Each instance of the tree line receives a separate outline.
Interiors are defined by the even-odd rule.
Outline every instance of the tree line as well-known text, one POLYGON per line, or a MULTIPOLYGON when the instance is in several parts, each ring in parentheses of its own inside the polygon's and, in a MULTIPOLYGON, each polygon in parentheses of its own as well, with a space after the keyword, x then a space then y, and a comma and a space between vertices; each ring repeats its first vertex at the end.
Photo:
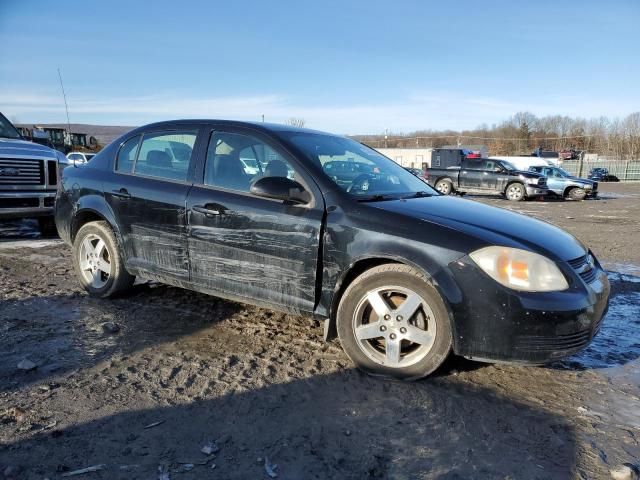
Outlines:
POLYGON ((354 138, 373 147, 406 148, 442 147, 446 145, 486 145, 491 155, 509 155, 530 154, 536 149, 559 151, 565 149, 573 149, 616 159, 631 160, 640 159, 640 112, 636 112, 621 118, 612 118, 603 117, 587 119, 556 115, 539 117, 529 112, 519 112, 501 123, 490 126, 483 124, 474 129, 458 131, 452 130, 420 130, 405 134, 390 133, 375 135, 359 135, 354 138))

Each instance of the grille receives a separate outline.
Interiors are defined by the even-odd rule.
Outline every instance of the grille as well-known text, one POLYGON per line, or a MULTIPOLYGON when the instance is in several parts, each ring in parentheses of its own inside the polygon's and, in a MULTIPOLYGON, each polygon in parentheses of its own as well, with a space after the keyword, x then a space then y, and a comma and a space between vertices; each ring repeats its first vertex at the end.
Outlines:
POLYGON ((581 257, 568 261, 569 265, 573 268, 586 283, 590 283, 594 281, 597 275, 597 271, 592 261, 589 261, 590 253, 581 257))
POLYGON ((546 187, 547 185, 547 181, 546 177, 540 177, 538 181, 538 186, 541 187, 546 187))
POLYGON ((45 181, 44 174, 44 163, 42 160, 30 159, 20 159, 0 158, 0 186, 7 185, 29 186, 36 185, 44 185, 45 181))
POLYGON ((570 334, 549 336, 520 336, 515 339, 515 348, 523 351, 538 352, 569 351, 580 349, 587 345, 591 338, 592 330, 590 329, 570 334))
POLYGON ((593 185, 593 191, 597 191, 598 187, 598 182, 594 182, 593 185))

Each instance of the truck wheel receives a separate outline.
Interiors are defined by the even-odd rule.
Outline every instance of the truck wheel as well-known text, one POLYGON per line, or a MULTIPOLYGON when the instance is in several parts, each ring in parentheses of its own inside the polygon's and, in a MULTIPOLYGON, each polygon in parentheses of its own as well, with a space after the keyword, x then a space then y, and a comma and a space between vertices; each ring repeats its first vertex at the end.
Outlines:
POLYGON ((453 186, 450 180, 446 179, 443 179, 438 181, 435 185, 435 189, 444 195, 448 195, 452 193, 453 189, 453 186))
POLYGON ((507 186, 505 193, 507 199, 511 201, 523 201, 526 197, 526 190, 523 184, 515 182, 507 186))
POLYGON ((133 285, 135 278, 126 271, 113 231, 107 223, 103 221, 89 222, 81 227, 76 236, 73 247, 73 261, 77 276, 84 289, 92 296, 103 298, 107 298, 125 290, 133 285))
POLYGON ((344 293, 337 310, 337 330, 342 347, 353 362, 361 369, 369 374, 409 380, 414 380, 427 376, 439 367, 449 354, 452 343, 452 336, 448 313, 441 296, 422 273, 408 266, 399 264, 386 264, 368 270, 351 283, 344 293))
POLYGON ((54 219, 53 217, 40 217, 38 219, 39 229, 42 236, 55 236, 58 234, 54 219))
POLYGON ((571 199, 572 200, 582 200, 586 197, 586 193, 585 189, 577 187, 570 189, 567 193, 567 197, 571 199))

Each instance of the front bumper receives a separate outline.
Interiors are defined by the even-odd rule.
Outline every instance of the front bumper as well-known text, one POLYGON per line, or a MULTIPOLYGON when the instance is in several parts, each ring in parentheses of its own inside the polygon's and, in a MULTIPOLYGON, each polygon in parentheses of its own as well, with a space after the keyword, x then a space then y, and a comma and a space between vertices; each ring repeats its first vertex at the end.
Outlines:
POLYGON ((549 194, 549 190, 546 188, 542 188, 537 186, 527 185, 526 188, 526 193, 527 197, 534 197, 545 196, 549 194))
POLYGON ((597 333, 608 307, 610 287, 606 273, 597 264, 583 280, 568 263, 560 266, 570 284, 569 290, 561 292, 532 293, 528 292, 516 292, 498 284, 481 271, 470 259, 465 258, 450 265, 454 278, 462 293, 462 301, 451 306, 454 319, 454 353, 476 360, 541 364, 571 355, 586 347, 597 333))
POLYGON ((54 211, 56 191, 36 191, 14 192, 0 192, 0 219, 25 218, 33 218, 53 215, 54 211))

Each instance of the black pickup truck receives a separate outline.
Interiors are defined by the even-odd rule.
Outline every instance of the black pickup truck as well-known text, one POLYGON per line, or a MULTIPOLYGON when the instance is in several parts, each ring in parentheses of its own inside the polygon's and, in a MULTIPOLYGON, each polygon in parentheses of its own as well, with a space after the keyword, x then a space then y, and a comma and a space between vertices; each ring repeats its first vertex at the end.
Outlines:
POLYGON ((441 193, 447 195, 453 193, 463 194, 468 192, 477 193, 492 193, 504 195, 508 200, 519 201, 529 198, 547 195, 549 192, 547 188, 546 177, 540 174, 528 171, 520 171, 507 161, 488 159, 464 159, 460 167, 451 167, 446 169, 438 168, 427 168, 424 173, 428 183, 441 193))

